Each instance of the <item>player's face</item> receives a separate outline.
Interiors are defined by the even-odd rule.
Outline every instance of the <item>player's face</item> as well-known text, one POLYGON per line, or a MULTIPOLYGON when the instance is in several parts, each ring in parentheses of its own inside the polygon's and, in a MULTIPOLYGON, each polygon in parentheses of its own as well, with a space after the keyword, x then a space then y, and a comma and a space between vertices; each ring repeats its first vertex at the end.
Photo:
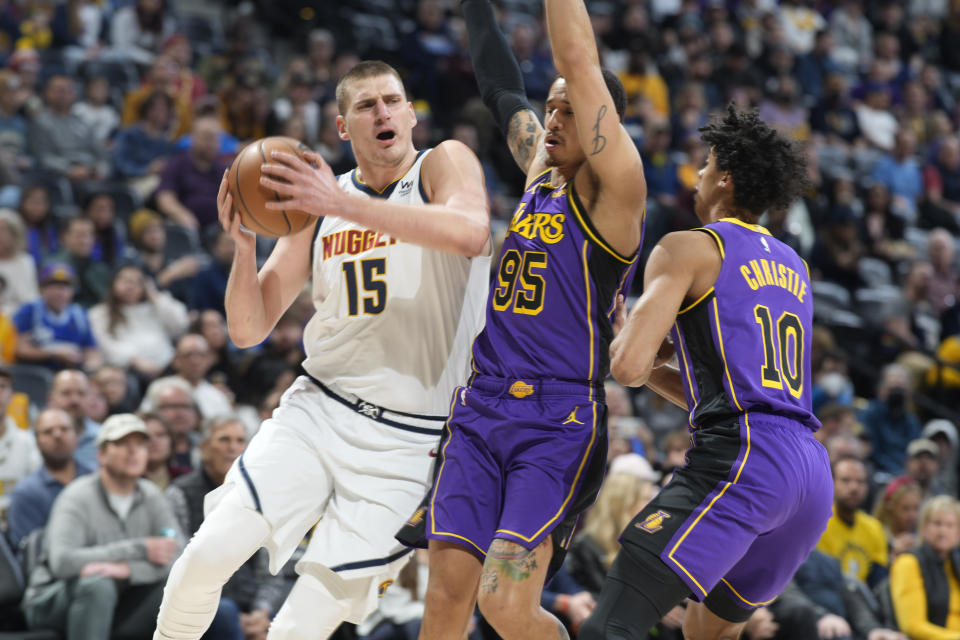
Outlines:
POLYGON ((585 159, 578 136, 574 111, 568 97, 565 79, 560 77, 552 85, 546 102, 544 146, 547 156, 547 165, 553 167, 580 165, 585 159))
POLYGON ((403 87, 397 78, 390 74, 352 81, 348 86, 349 96, 347 113, 337 117, 337 124, 341 139, 350 141, 356 158, 380 166, 396 166, 404 160, 411 148, 411 132, 417 121, 411 102, 407 101, 403 87))
POLYGON ((705 224, 712 222, 709 215, 721 194, 718 185, 722 178, 716 164, 716 158, 712 149, 708 156, 706 165, 699 172, 699 180, 694 195, 694 210, 699 220, 705 224))

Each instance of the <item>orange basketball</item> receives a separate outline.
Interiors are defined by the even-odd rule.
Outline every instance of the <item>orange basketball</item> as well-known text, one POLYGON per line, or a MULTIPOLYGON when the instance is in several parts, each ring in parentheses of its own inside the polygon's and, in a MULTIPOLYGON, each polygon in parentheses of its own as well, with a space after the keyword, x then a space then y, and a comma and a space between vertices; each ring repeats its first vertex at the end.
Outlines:
POLYGON ((266 207, 266 202, 283 200, 276 191, 260 186, 261 165, 270 161, 272 151, 285 151, 303 158, 303 152, 310 149, 294 138, 279 136, 262 138, 246 146, 235 159, 228 174, 228 188, 233 200, 233 205, 240 214, 242 224, 248 229, 260 235, 272 237, 281 237, 301 230, 313 222, 316 218, 299 210, 271 210, 266 207))

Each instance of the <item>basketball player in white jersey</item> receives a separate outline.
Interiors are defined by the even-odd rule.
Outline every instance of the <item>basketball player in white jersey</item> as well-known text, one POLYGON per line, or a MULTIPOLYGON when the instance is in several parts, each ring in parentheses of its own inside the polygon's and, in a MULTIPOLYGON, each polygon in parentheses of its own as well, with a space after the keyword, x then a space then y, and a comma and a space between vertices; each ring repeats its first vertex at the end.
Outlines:
POLYGON ((393 581, 410 555, 393 536, 429 489, 432 458, 454 388, 466 379, 470 344, 482 325, 489 269, 489 215, 480 162, 466 146, 449 140, 430 150, 417 152, 410 139, 416 119, 397 72, 382 62, 362 62, 345 75, 337 87, 340 138, 350 141, 359 166, 338 180, 317 154, 306 155, 315 168, 291 154, 277 154, 262 169, 261 183, 288 199, 282 206, 324 216, 322 223, 281 239, 258 274, 253 236, 242 229, 223 181, 218 199, 221 222, 237 243, 225 300, 230 337, 240 347, 250 347, 263 341, 312 275, 315 313, 305 330, 306 376, 297 379, 229 472, 225 484, 206 497, 206 519, 170 572, 154 639, 198 639, 211 623, 224 582, 261 546, 267 547, 274 573, 286 562, 311 526, 317 524, 297 571, 301 576, 268 631, 269 640, 328 638, 343 620, 358 623, 377 607, 377 595, 393 581))

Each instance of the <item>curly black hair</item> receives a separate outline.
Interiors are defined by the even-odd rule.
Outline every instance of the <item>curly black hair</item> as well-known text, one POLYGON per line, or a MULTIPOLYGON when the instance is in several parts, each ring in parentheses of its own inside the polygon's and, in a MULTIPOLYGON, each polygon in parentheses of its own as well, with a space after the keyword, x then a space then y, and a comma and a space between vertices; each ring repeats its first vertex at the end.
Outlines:
POLYGON ((809 185, 805 155, 802 147, 771 128, 753 111, 739 111, 730 103, 724 117, 715 119, 699 129, 702 140, 708 144, 714 153, 718 170, 731 173, 734 186, 734 205, 759 218, 767 209, 788 207, 809 185))

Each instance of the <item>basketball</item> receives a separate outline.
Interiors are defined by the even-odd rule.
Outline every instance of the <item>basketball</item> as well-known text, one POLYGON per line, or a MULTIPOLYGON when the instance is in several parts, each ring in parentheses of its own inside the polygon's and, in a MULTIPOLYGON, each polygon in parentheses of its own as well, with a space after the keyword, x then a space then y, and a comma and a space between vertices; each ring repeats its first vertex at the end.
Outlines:
POLYGON ((294 138, 279 136, 262 138, 246 146, 235 158, 228 175, 228 188, 233 200, 233 205, 240 215, 243 226, 259 235, 274 237, 281 237, 299 231, 309 225, 315 218, 309 214, 296 210, 271 210, 266 207, 266 202, 283 200, 277 192, 260 185, 261 165, 269 162, 271 151, 282 151, 294 154, 303 158, 303 152, 310 150, 304 144, 294 138))

